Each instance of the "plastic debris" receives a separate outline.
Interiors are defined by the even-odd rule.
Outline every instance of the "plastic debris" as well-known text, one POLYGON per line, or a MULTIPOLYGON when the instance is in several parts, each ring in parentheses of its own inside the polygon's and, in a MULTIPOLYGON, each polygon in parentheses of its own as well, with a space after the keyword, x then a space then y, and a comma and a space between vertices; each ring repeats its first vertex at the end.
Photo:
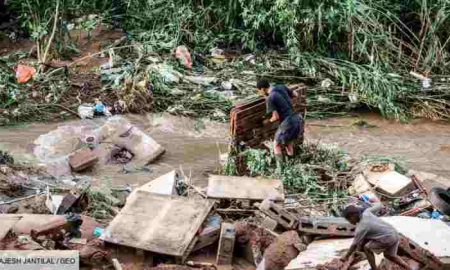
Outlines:
POLYGON ((84 119, 89 118, 89 119, 94 117, 94 107, 93 109, 92 105, 87 104, 83 104, 78 107, 78 114, 81 119, 84 119))
POLYGON ((36 73, 36 69, 33 67, 28 66, 19 64, 16 69, 16 78, 19 83, 27 83, 36 73))
POLYGON ((192 60, 191 55, 187 47, 183 45, 179 46, 178 46, 175 51, 175 56, 180 62, 182 64, 186 67, 190 69, 192 69, 192 60))

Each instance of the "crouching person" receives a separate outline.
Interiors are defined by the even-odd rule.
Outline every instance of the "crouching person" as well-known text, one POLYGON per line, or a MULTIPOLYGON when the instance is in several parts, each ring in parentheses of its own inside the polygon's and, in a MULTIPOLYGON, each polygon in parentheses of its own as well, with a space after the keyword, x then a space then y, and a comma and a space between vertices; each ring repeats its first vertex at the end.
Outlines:
POLYGON ((353 205, 347 206, 342 213, 345 218, 352 224, 356 225, 356 228, 354 240, 348 252, 341 260, 346 262, 356 250, 362 251, 365 253, 372 270, 376 270, 377 268, 375 261, 375 257, 374 253, 378 254, 383 253, 385 258, 395 263, 405 269, 412 269, 397 253, 400 239, 399 235, 395 228, 375 215, 383 206, 379 203, 365 210, 353 205))

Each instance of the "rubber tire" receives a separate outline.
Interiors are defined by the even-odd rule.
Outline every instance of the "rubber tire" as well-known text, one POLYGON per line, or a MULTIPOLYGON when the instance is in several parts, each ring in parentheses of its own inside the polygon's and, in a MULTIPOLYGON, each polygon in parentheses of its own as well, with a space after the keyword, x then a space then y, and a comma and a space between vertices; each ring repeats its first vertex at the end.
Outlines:
POLYGON ((436 209, 438 209, 442 214, 446 215, 450 215, 450 189, 445 189, 436 187, 431 189, 430 197, 430 201, 436 209))

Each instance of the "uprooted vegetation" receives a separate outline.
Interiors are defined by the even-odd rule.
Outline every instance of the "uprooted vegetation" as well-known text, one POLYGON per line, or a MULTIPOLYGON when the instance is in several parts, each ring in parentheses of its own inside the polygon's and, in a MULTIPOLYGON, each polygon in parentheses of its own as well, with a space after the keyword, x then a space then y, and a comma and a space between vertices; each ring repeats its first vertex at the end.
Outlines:
POLYGON ((305 143, 305 144, 297 146, 295 156, 286 161, 281 171, 277 170, 274 154, 269 151, 264 149, 248 149, 241 152, 229 156, 227 161, 222 170, 222 174, 229 175, 246 175, 254 177, 276 178, 282 179, 287 197, 299 197, 311 201, 319 202, 325 205, 324 210, 339 213, 338 208, 349 198, 348 189, 352 184, 356 176, 361 173, 363 169, 372 164, 395 164, 395 170, 402 173, 406 173, 406 171, 401 163, 395 159, 383 157, 367 157, 360 159, 356 159, 349 156, 346 152, 334 145, 315 143, 305 143))
POLYGON ((36 60, 27 63, 37 66, 38 74, 33 83, 19 85, 15 82, 13 68, 24 54, 1 58, 1 106, 3 123, 54 117, 55 113, 74 114, 77 105, 98 97, 111 106, 117 101, 124 101, 131 112, 168 110, 173 113, 225 120, 234 99, 219 89, 222 81, 231 86, 238 99, 249 95, 257 76, 266 76, 275 81, 290 82, 306 82, 311 86, 308 92, 308 116, 319 117, 342 114, 362 105, 379 111, 385 116, 400 119, 412 117, 425 117, 433 119, 449 119, 448 91, 448 48, 449 4, 446 0, 402 2, 388 1, 312 1, 214 1, 119 1, 113 6, 107 1, 14 1, 8 1, 9 8, 21 15, 20 19, 32 40, 36 42, 36 60), (79 73, 72 63, 63 68, 52 68, 45 65, 52 59, 65 58, 70 60, 73 55, 80 54, 70 29, 81 29, 90 33, 104 22, 122 25, 127 34, 125 39, 105 47, 97 55, 109 56, 115 63, 113 74, 105 75, 95 69, 81 76, 84 80, 74 82, 72 74, 79 73), (187 70, 174 61, 169 52, 182 43, 191 49, 194 64, 192 70, 187 70), (186 76, 198 75, 219 78, 216 82, 206 81, 199 84, 185 79, 173 81, 172 68, 186 76), (432 80, 432 87, 421 87, 420 82, 409 75, 410 70, 419 73, 432 80), (154 72, 149 64, 155 56, 163 60, 163 71, 154 72), (209 53, 216 47, 225 49, 225 54, 209 53), (232 79, 242 81, 235 84, 232 79))

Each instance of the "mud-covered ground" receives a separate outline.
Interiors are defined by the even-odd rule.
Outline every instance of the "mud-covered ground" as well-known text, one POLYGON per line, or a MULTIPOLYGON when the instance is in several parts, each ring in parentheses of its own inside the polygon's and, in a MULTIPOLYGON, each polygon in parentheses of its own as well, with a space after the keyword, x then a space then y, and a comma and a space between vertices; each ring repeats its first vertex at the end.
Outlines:
MULTIPOLYGON (((307 140, 319 141, 323 143, 334 143, 341 147, 355 157, 368 156, 383 156, 394 157, 404 161, 407 166, 412 169, 434 173, 446 178, 450 173, 450 168, 445 164, 450 164, 450 124, 439 122, 434 122, 419 120, 404 124, 384 119, 372 114, 352 117, 323 120, 307 120, 306 131, 307 140), (360 119, 375 127, 361 127, 353 124, 360 119)), ((173 116, 167 114, 159 115, 148 114, 148 115, 126 115, 130 121, 150 135, 166 149, 166 153, 150 167, 150 172, 140 172, 128 174, 124 174, 121 166, 115 165, 96 166, 89 174, 95 177, 93 185, 100 185, 106 182, 112 185, 119 185, 128 184, 135 186, 145 183, 162 174, 174 169, 182 169, 186 175, 191 175, 194 182, 201 186, 206 185, 206 175, 219 167, 219 154, 227 152, 228 134, 228 126, 225 124, 173 116)), ((24 124, 19 126, 0 129, 0 148, 10 151, 18 161, 36 162, 30 150, 30 146, 37 137, 50 131, 61 125, 81 125, 80 119, 68 122, 47 124, 43 123, 24 124)), ((95 124, 101 124, 105 119, 85 120, 91 121, 95 124)), ((440 183, 446 185, 450 183, 440 183)))

